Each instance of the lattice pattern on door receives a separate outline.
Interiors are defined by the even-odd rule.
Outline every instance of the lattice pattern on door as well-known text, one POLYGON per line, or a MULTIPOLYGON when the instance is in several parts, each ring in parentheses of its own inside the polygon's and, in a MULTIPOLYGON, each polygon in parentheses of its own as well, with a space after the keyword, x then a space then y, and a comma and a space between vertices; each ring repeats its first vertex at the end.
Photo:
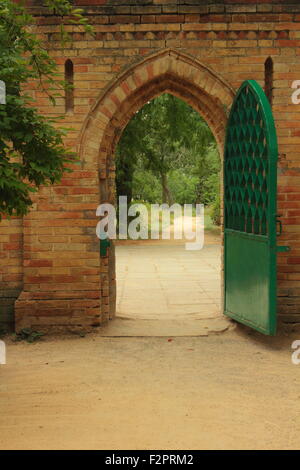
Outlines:
POLYGON ((266 140, 267 132, 261 110, 253 91, 248 85, 243 93, 239 95, 232 117, 231 125, 228 129, 225 157, 225 179, 224 183, 225 213, 225 228, 253 234, 266 235, 268 231, 267 215, 268 209, 268 144, 266 140))

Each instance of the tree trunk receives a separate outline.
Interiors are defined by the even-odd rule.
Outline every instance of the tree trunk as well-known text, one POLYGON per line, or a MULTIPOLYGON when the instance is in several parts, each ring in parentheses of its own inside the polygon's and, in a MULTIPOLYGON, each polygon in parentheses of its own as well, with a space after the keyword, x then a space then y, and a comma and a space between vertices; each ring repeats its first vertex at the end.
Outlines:
POLYGON ((161 176, 162 192, 162 202, 165 203, 169 204, 170 207, 173 203, 173 199, 170 190, 168 186, 167 176, 166 174, 162 174, 161 176))

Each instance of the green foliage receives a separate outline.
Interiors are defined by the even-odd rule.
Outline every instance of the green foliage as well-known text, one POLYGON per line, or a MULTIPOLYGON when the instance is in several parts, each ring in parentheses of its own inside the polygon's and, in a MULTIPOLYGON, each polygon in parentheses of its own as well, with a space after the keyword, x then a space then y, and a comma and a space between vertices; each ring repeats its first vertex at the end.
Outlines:
POLYGON ((221 224, 221 214, 220 199, 220 195, 218 195, 214 202, 212 206, 211 216, 212 220, 215 225, 220 226, 221 224))
MULTIPOLYGON (((86 33, 93 34, 93 30, 92 26, 88 23, 88 19, 83 16, 83 9, 72 6, 72 1, 68 0, 44 0, 44 6, 48 7, 49 11, 63 18, 67 18, 68 24, 81 25, 86 33)), ((70 38, 66 31, 62 21, 60 31, 61 29, 61 35, 64 42, 70 40, 70 38)))
POLYGON ((7 330, 4 326, 0 325, 0 339, 6 336, 7 332, 7 330))
POLYGON ((181 170, 173 170, 169 176, 169 184, 170 190, 173 196, 174 201, 182 205, 188 203, 196 203, 197 194, 198 178, 196 175, 185 173, 181 170))
POLYGON ((23 328, 20 332, 14 335, 15 342, 16 341, 18 342, 23 341, 27 341, 28 343, 32 343, 38 341, 43 335, 44 337, 44 333, 38 332, 33 330, 29 328, 23 328))
POLYGON ((207 124, 195 110, 181 100, 169 94, 164 94, 149 102, 134 116, 125 129, 116 151, 117 189, 117 195, 128 195, 129 199, 133 198, 150 202, 187 203, 197 203, 209 204, 213 203, 219 191, 219 182, 220 160, 215 140, 207 124), (160 196, 158 193, 160 187, 160 196))
POLYGON ((116 154, 116 189, 117 195, 127 196, 130 203, 132 196, 133 175, 138 166, 139 161, 144 147, 142 137, 146 129, 142 117, 142 115, 136 114, 125 129, 117 147, 116 154))
MULTIPOLYGON (((64 88, 64 82, 58 79, 55 62, 50 56, 42 43, 31 30, 30 26, 34 24, 34 20, 23 7, 10 0, 0 0, 0 79, 6 83, 6 104, 0 104, 0 219, 3 214, 9 216, 14 215, 21 216, 27 213, 32 203, 31 194, 36 191, 39 186, 59 182, 64 172, 71 170, 66 168, 66 164, 73 162, 76 156, 63 145, 63 138, 68 129, 57 129, 57 119, 48 119, 40 115, 35 107, 29 94, 25 90, 29 82, 39 81, 39 88, 45 92, 53 104, 64 88)), ((71 15, 71 21, 88 28, 79 11, 75 11, 71 3, 67 0, 46 0, 46 6, 55 10, 60 16, 71 15)))
POLYGON ((220 160, 218 152, 215 143, 210 143, 206 148, 202 150, 201 158, 198 159, 194 171, 194 173, 198 175, 197 195, 197 202, 202 203, 208 205, 214 202, 216 198, 220 191, 220 179, 219 175, 220 169, 220 160))
POLYGON ((151 204, 157 203, 161 202, 161 186, 159 181, 151 171, 143 169, 138 167, 135 171, 133 176, 132 185, 132 194, 134 195, 134 199, 138 201, 145 201, 151 204))

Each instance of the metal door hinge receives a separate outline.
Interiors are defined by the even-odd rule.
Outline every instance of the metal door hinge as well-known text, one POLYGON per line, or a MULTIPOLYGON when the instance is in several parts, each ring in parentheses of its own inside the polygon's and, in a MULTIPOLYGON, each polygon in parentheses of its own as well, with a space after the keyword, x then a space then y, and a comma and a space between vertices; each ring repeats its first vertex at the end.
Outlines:
POLYGON ((107 251, 111 244, 110 240, 106 238, 107 239, 100 240, 100 256, 102 257, 106 257, 107 255, 107 251))
POLYGON ((290 247, 288 246, 277 246, 277 252, 288 252, 290 251, 290 247))

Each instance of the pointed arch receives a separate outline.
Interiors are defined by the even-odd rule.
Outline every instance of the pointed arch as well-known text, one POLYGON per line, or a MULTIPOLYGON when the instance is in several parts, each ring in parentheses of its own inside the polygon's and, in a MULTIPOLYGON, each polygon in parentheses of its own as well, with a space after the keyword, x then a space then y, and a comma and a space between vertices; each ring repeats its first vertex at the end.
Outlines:
POLYGON ((94 158, 96 152, 98 152, 100 174, 104 179, 107 172, 107 161, 111 159, 115 148, 123 130, 133 115, 148 101, 165 92, 170 93, 184 100, 200 113, 208 123, 220 147, 223 148, 226 124, 229 110, 235 93, 234 89, 221 77, 211 69, 195 59, 183 53, 170 49, 166 49, 148 57, 142 61, 130 67, 112 82, 100 95, 88 115, 82 128, 80 142, 80 155, 83 160, 94 158))
MULTIPOLYGON (((163 93, 170 93, 180 98, 190 105, 202 115, 209 125, 218 143, 221 156, 223 152, 226 126, 229 112, 235 93, 234 89, 221 77, 212 70, 193 58, 180 52, 170 49, 166 49, 148 57, 129 68, 113 81, 100 95, 87 116, 81 132, 79 153, 83 165, 97 165, 99 174, 99 203, 108 202, 115 204, 115 172, 114 157, 115 149, 125 127, 133 115, 149 101, 163 93)), ((113 318, 116 310, 116 295, 115 258, 113 244, 106 258, 101 260, 104 266, 101 276, 101 297, 106 298, 106 304, 102 306, 105 318, 113 318)))

